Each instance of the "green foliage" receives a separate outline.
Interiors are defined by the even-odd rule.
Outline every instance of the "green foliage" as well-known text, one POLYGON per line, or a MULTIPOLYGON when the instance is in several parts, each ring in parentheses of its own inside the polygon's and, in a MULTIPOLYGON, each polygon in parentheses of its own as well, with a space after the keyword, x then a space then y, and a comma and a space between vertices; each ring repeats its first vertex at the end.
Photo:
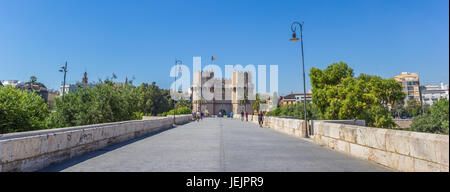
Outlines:
MULTIPOLYGON (((108 78, 104 81, 100 80, 96 87, 88 87, 80 86, 78 90, 66 94, 62 97, 55 98, 54 110, 50 113, 46 104, 42 98, 38 95, 10 87, 0 87, 0 129, 3 133, 21 131, 25 131, 48 128, 55 128, 85 125, 129 120, 142 119, 144 114, 155 115, 166 112, 173 108, 174 101, 170 98, 170 91, 161 89, 153 82, 151 85, 144 83, 138 87, 133 86, 131 80, 124 85, 114 82, 108 78)), ((178 101, 177 104, 179 108, 177 113, 185 114, 189 114, 191 109, 189 101, 178 101)), ((36 77, 33 76, 28 84, 39 84, 36 77)), ((112 79, 117 79, 114 73, 112 79)), ((173 112, 167 114, 173 114, 173 112)))
POLYGON ((94 87, 81 88, 76 91, 68 93, 64 97, 60 97, 55 100, 55 110, 51 115, 49 119, 49 127, 63 127, 85 125, 121 121, 136 119, 140 116, 138 112, 141 112, 137 109, 138 99, 138 92, 133 87, 117 85, 110 81, 105 81, 105 83, 101 83, 94 87))
POLYGON ((419 115, 413 118, 413 121, 411 125, 411 130, 416 131, 423 132, 436 133, 445 134, 449 134, 449 101, 446 99, 441 99, 433 104, 430 108, 430 113, 425 113, 421 115, 419 115))
POLYGON ((21 91, 10 86, 0 86, 0 133, 18 132, 23 131, 27 131, 46 128, 45 119, 48 115, 49 111, 47 106, 43 99, 38 95, 33 92, 21 91))
MULTIPOLYGON (((144 114, 153 115, 167 111, 171 108, 169 104, 170 96, 168 91, 159 88, 154 82, 150 85, 144 83, 138 87, 134 87, 131 83, 126 83, 125 85, 117 84, 108 79, 103 82, 102 81, 94 87, 80 88, 78 90, 65 95, 64 98, 61 97, 56 100, 55 111, 50 116, 48 121, 49 127, 65 127, 112 122, 143 119, 144 114)), ((114 73, 112 78, 115 78, 114 73)))
POLYGON ((399 104, 395 105, 391 110, 391 114, 393 117, 400 118, 407 117, 407 112, 404 106, 405 105, 399 104))
POLYGON ((405 95, 402 91, 402 86, 393 79, 384 79, 380 77, 362 74, 355 78, 353 75, 353 70, 343 62, 334 63, 323 70, 315 68, 311 68, 310 75, 312 86, 312 100, 318 111, 320 119, 361 119, 365 120, 367 125, 376 127, 391 128, 396 125, 387 107, 389 105, 394 106, 403 103, 403 99, 405 95))
MULTIPOLYGON (((268 115, 273 116, 284 116, 297 117, 301 119, 304 119, 304 102, 297 102, 296 104, 286 105, 277 108, 269 112, 268 115)), ((309 102, 307 102, 307 118, 310 120, 315 120, 319 119, 319 115, 317 109, 314 104, 312 104, 309 102)))
POLYGON ((190 101, 189 100, 185 100, 181 99, 175 102, 177 103, 175 104, 177 108, 186 107, 191 109, 192 107, 192 105, 190 101))
POLYGON ((256 97, 252 104, 253 111, 257 111, 258 113, 260 110, 261 103, 262 104, 266 103, 266 100, 261 100, 260 95, 258 94, 256 94, 256 97))
POLYGON ((160 114, 157 115, 160 116, 174 115, 175 110, 176 111, 176 114, 175 115, 187 114, 191 114, 192 112, 191 108, 189 107, 179 107, 181 108, 177 108, 176 110, 173 109, 167 112, 164 112, 160 114))
POLYGON ((173 102, 171 98, 170 97, 170 92, 166 90, 161 89, 157 86, 155 82, 151 84, 144 83, 139 86, 139 87, 136 88, 138 93, 137 95, 138 97, 138 107, 137 105, 138 110, 144 113, 145 114, 156 115, 160 113, 168 111, 173 108, 173 102))
POLYGON ((408 116, 410 117, 414 117, 418 116, 422 113, 422 109, 421 104, 420 102, 414 99, 409 99, 411 100, 408 100, 405 108, 408 116))

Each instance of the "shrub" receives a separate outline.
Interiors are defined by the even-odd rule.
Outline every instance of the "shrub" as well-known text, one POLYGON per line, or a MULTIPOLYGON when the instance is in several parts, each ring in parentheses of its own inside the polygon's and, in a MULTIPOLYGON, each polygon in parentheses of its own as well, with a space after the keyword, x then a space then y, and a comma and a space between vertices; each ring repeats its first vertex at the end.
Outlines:
POLYGON ((46 128, 45 122, 45 118, 47 117, 49 112, 48 107, 43 98, 33 92, 28 93, 28 92, 17 89, 10 86, 0 86, 0 133, 18 132, 23 131, 28 131, 46 128))

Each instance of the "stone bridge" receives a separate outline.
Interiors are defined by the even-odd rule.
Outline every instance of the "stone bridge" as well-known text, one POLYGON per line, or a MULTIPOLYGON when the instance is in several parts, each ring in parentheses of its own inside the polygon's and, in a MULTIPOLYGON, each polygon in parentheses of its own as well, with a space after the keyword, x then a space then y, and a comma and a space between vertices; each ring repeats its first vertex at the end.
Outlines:
POLYGON ((214 171, 258 172, 263 171, 318 171, 322 172, 339 171, 448 171, 448 136, 427 134, 425 141, 421 141, 424 146, 419 146, 409 139, 408 154, 402 155, 404 148, 394 148, 399 144, 404 146, 406 136, 393 132, 388 135, 397 138, 397 143, 392 143, 386 132, 371 132, 371 128, 320 121, 312 123, 315 134, 312 139, 304 139, 302 133, 303 129, 301 120, 266 117, 264 129, 259 127, 251 115, 249 123, 238 119, 206 118, 200 121, 190 122, 189 116, 177 117, 178 125, 171 127, 173 119, 169 117, 147 120, 60 129, 0 136, 0 171, 98 171, 102 172, 115 171, 187 171, 191 172, 214 171), (383 134, 384 140, 377 140, 377 134, 383 134), (421 148, 426 148, 433 153, 423 152, 421 148), (431 144, 426 142, 432 140, 431 144))

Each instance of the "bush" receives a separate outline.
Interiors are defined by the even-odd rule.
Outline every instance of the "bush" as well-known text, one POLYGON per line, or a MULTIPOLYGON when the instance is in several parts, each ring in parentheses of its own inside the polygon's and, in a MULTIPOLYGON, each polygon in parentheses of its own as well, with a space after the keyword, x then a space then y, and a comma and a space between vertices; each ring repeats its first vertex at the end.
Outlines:
MULTIPOLYGON (((116 83, 108 79, 101 81, 94 87, 82 87, 81 85, 77 91, 70 92, 63 97, 55 98, 54 110, 50 114, 47 105, 41 97, 33 93, 28 93, 9 86, 6 87, 0 86, 0 133, 5 133, 50 128, 56 128, 85 125, 141 119, 144 114, 156 115, 165 112, 168 114, 173 114, 173 112, 167 112, 172 108, 173 103, 168 90, 160 89, 154 82, 150 84, 143 83, 139 88, 127 83, 124 85, 116 83)), ((190 107, 180 107, 177 112, 179 114, 190 114, 190 107)), ((187 105, 187 102, 178 102, 179 105, 187 105)))
POLYGON ((23 131, 28 131, 46 128, 45 119, 49 113, 48 107, 43 98, 33 92, 29 93, 9 86, 4 87, 0 85, 0 133, 18 132, 23 131))
MULTIPOLYGON (((187 114, 191 114, 192 112, 191 108, 187 107, 181 107, 176 110, 176 115, 187 114)), ((160 116, 174 115, 174 111, 173 109, 167 112, 164 112, 160 114, 157 115, 160 116)))
POLYGON ((65 95, 56 99, 55 110, 51 115, 49 121, 49 126, 53 128, 60 127, 76 126, 94 124, 138 119, 140 115, 139 116, 137 105, 138 100, 137 93, 132 87, 126 86, 118 86, 107 83, 105 84, 99 84, 94 87, 83 88, 65 95))
MULTIPOLYGON (((279 107, 269 112, 268 115, 273 116, 284 116, 297 117, 301 119, 304 119, 304 104, 303 102, 299 102, 293 105, 287 105, 279 107)), ((319 117, 316 107, 312 104, 308 102, 307 105, 307 118, 310 120, 317 120, 319 117)))
POLYGON ((434 103, 430 108, 430 114, 425 113, 425 114, 414 117, 411 126, 411 130, 414 131, 433 133, 444 134, 449 134, 449 101, 446 99, 442 99, 434 103))

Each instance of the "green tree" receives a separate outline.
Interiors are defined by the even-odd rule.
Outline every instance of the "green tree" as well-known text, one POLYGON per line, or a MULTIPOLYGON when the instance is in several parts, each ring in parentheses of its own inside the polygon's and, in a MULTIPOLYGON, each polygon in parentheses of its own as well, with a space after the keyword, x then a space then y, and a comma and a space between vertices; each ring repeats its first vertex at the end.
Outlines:
POLYGON ((430 113, 425 113, 421 115, 419 115, 413 118, 413 121, 411 125, 411 130, 416 131, 423 132, 436 133, 445 134, 449 134, 449 101, 446 99, 441 99, 433 104, 430 108, 430 113))
POLYGON ((389 105, 393 106, 402 103, 405 95, 402 91, 401 85, 393 79, 384 79, 380 77, 364 74, 360 74, 356 79, 353 75, 353 70, 345 63, 341 62, 332 64, 323 70, 315 68, 311 68, 310 75, 312 86, 312 100, 315 106, 317 106, 317 110, 321 119, 361 119, 365 120, 368 126, 382 127, 387 128, 396 126, 388 109, 389 105))
MULTIPOLYGON (((300 119, 304 119, 304 105, 303 100, 302 102, 298 102, 295 104, 287 105, 279 107, 269 112, 268 115, 273 116, 285 116, 296 117, 300 119)), ((307 102, 307 118, 310 120, 315 120, 319 119, 319 116, 317 108, 315 105, 310 102, 307 102)))
POLYGON ((105 80, 94 87, 81 88, 76 91, 66 94, 64 98, 56 98, 55 111, 50 115, 49 123, 51 127, 63 127, 85 125, 121 121, 136 119, 141 116, 137 107, 138 101, 138 96, 134 87, 125 85, 125 86, 117 84, 109 80, 105 80))
POLYGON ((10 86, 6 86, 4 87, 0 87, 0 133, 19 132, 24 131, 28 131, 46 128, 45 119, 48 115, 49 111, 47 105, 41 97, 33 92, 29 93, 25 91, 21 91, 10 86))
POLYGON ((391 110, 391 113, 393 117, 400 118, 405 117, 407 116, 407 112, 404 106, 405 105, 400 104, 396 104, 391 110))
POLYGON ((266 100, 263 100, 261 99, 259 94, 256 94, 255 99, 252 104, 252 106, 253 110, 259 112, 260 110, 261 104, 267 103, 266 102, 266 100))
POLYGON ((420 102, 414 99, 409 99, 407 102, 407 104, 405 108, 407 112, 408 116, 413 117, 417 116, 421 114, 421 106, 420 102))
POLYGON ((154 116, 160 113, 168 111, 173 108, 173 102, 174 102, 170 97, 170 91, 161 89, 157 86, 155 82, 151 84, 144 83, 137 87, 138 97, 138 109, 145 114, 153 115, 154 116))

